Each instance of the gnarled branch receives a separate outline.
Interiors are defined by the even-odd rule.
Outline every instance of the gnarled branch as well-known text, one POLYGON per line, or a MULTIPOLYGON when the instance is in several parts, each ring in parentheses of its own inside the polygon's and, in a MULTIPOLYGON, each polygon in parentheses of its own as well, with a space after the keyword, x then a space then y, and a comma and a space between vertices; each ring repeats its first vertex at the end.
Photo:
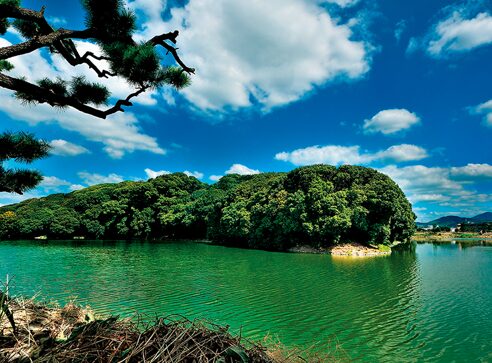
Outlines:
MULTIPOLYGON (((41 48, 48 47, 62 56, 70 65, 75 66, 86 63, 100 78, 108 78, 108 76, 117 76, 117 73, 99 69, 90 58, 100 60, 112 61, 112 58, 105 56, 99 56, 90 51, 80 55, 72 39, 98 39, 97 30, 90 28, 83 30, 53 29, 44 16, 44 7, 38 11, 2 4, 0 8, 0 14, 2 18, 10 18, 33 22, 37 25, 38 34, 30 39, 18 44, 0 48, 0 60, 4 60, 31 52, 41 48)), ((47 89, 18 78, 11 77, 0 73, 0 87, 6 88, 22 94, 29 95, 31 100, 40 103, 47 103, 53 106, 63 107, 70 106, 82 112, 104 119, 109 115, 118 112, 124 112, 123 106, 132 106, 131 99, 152 88, 152 81, 148 85, 140 84, 138 88, 125 99, 116 101, 114 106, 106 110, 101 110, 79 101, 73 97, 57 94, 47 89)), ((167 41, 176 44, 179 31, 154 36, 147 43, 155 47, 159 45, 165 48, 173 57, 177 64, 181 67, 183 72, 194 75, 195 69, 187 66, 180 58, 175 47, 171 46, 167 41)), ((130 37, 128 45, 137 45, 130 37)))

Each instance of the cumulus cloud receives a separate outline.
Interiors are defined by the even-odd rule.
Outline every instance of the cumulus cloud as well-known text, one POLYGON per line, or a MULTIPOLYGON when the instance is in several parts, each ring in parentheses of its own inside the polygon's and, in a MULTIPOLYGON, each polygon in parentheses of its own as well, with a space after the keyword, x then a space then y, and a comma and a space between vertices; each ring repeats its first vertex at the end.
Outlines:
POLYGON ((385 135, 394 134, 412 127, 420 122, 420 118, 416 114, 405 109, 387 109, 379 112, 370 119, 365 119, 363 127, 365 133, 381 133, 385 135))
POLYGON ((468 51, 481 46, 487 45, 492 43, 492 16, 486 12, 482 12, 471 18, 465 18, 462 11, 456 10, 447 18, 439 22, 435 27, 430 39, 427 44, 427 52, 432 56, 437 57, 451 53, 468 51))
POLYGON ((480 47, 486 46, 492 44, 492 16, 485 6, 485 1, 476 1, 471 0, 467 1, 456 2, 443 8, 440 13, 440 20, 435 23, 424 36, 411 38, 407 49, 408 54, 417 50, 423 50, 430 56, 436 58, 445 58, 454 54, 468 52, 480 47))
POLYGON ((474 178, 492 178, 492 165, 486 164, 469 164, 462 167, 452 167, 450 171, 452 176, 466 179, 471 177, 474 178))
POLYGON ((330 145, 328 146, 313 146, 301 149, 298 149, 291 152, 282 152, 275 155, 276 160, 292 162, 295 165, 302 165, 321 164, 323 163, 332 165, 345 164, 359 164, 367 162, 366 158, 360 154, 360 146, 348 146, 350 147, 334 145, 330 145))
MULTIPOLYGON (((104 145, 104 149, 112 158, 121 158, 127 153, 141 150, 159 154, 165 154, 165 150, 158 145, 156 139, 143 133, 140 128, 136 116, 130 112, 113 114, 104 120, 82 113, 71 108, 59 110, 47 105, 25 106, 13 97, 11 92, 0 88, 0 111, 4 112, 11 118, 33 125, 45 123, 55 123, 64 129, 76 132, 93 141, 100 142, 104 145)), ((15 67, 11 74, 17 77, 24 77, 29 81, 33 82, 41 77, 55 78, 59 76, 66 79, 73 75, 78 74, 86 75, 92 81, 100 81, 84 65, 76 68, 69 66, 57 56, 46 60, 38 50, 27 55, 20 56, 9 60, 15 67)), ((108 85, 116 97, 125 97, 132 90, 123 80, 111 79, 108 85)), ((154 104, 155 100, 148 95, 136 101, 144 104, 154 104)), ((81 51, 94 49, 95 45, 88 43, 81 43, 81 51)), ((10 45, 8 41, 2 38, 0 42, 0 47, 10 45)))
POLYGON ((373 153, 361 151, 360 146, 341 146, 337 145, 319 146, 313 146, 288 152, 282 152, 275 155, 275 159, 277 160, 290 162, 298 166, 304 165, 323 164, 335 165, 348 164, 369 164, 373 162, 386 160, 398 162, 414 161, 426 158, 428 154, 426 150, 416 145, 403 144, 392 146, 385 150, 373 153))
POLYGON ((186 170, 185 172, 184 170, 184 174, 185 174, 190 177, 194 177, 198 179, 202 179, 204 176, 204 174, 200 172, 196 171, 192 172, 186 170))
POLYGON ((221 175, 212 175, 208 178, 212 181, 216 182, 220 180, 223 176, 221 175))
MULTIPOLYGON (((183 91, 184 96, 198 109, 211 112, 233 110, 259 105, 264 109, 269 109, 296 101, 317 87, 339 79, 358 79, 369 70, 368 44, 354 40, 353 32, 349 24, 342 24, 331 16, 318 2, 302 0, 277 0, 261 1, 239 0, 190 0, 185 6, 171 9, 171 20, 152 29, 153 33, 166 29, 181 29, 179 40, 180 53, 185 61, 197 69, 197 74, 193 78, 193 85, 183 91)), ((355 2, 347 0, 332 0, 342 5, 348 5, 355 2)))
POLYGON ((475 107, 471 108, 471 112, 475 114, 476 114, 484 115, 484 122, 486 126, 492 127, 492 100, 490 100, 486 102, 479 105, 475 107))
POLYGON ((421 165, 417 165, 402 167, 391 165, 379 169, 379 171, 391 177, 402 189, 412 203, 426 202, 436 204, 443 207, 464 208, 477 208, 481 205, 489 205, 492 200, 492 195, 481 193, 473 189, 473 184, 477 182, 484 174, 488 174, 490 166, 478 168, 479 172, 471 171, 478 169, 472 164, 466 165, 468 166, 447 168, 439 167, 429 167, 421 165))
POLYGON ((84 147, 67 141, 62 139, 57 139, 50 142, 51 147, 50 154, 62 156, 75 156, 83 154, 90 153, 90 151, 84 147))
POLYGON ((144 170, 148 178, 152 179, 162 175, 172 174, 170 173, 172 172, 164 170, 156 171, 155 171, 149 168, 147 168, 144 170))
POLYGON ((83 189, 86 187, 80 184, 74 184, 69 187, 70 191, 74 191, 83 189))
POLYGON ((400 145, 395 145, 390 147, 384 151, 380 152, 374 154, 374 160, 388 160, 392 161, 399 162, 415 161, 424 159, 429 156, 427 152, 424 148, 415 145, 405 144, 400 145))
POLYGON ((226 172, 226 174, 230 174, 249 175, 258 174, 261 172, 258 170, 252 169, 244 165, 240 164, 233 164, 226 172))
POLYGON ((87 172, 83 171, 85 172, 80 172, 77 174, 84 184, 88 185, 92 185, 110 183, 118 183, 124 181, 123 177, 114 173, 105 176, 100 174, 87 172))
POLYGON ((55 176, 45 176, 39 185, 40 188, 47 192, 53 192, 60 191, 60 188, 63 187, 69 186, 72 184, 71 183, 65 180, 59 178, 55 176))

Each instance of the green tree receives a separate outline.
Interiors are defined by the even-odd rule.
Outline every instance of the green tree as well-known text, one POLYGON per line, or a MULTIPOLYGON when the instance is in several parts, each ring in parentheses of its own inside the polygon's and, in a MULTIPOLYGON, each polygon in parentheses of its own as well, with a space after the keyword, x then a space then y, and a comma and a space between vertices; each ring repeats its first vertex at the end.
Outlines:
POLYGON ((49 144, 41 140, 37 140, 31 133, 10 133, 6 132, 0 135, 0 192, 5 192, 22 194, 38 185, 42 180, 41 174, 37 171, 21 169, 19 170, 4 168, 3 163, 9 160, 13 160, 17 162, 25 163, 29 163, 47 156, 50 148, 49 144))
POLYGON ((50 235, 51 237, 62 238, 71 238, 78 231, 80 227, 80 223, 79 216, 75 211, 64 207, 62 207, 55 210, 51 222, 49 229, 50 235))
POLYGON ((9 239, 16 237, 18 233, 18 218, 15 212, 9 211, 0 214, 0 238, 9 239))
POLYGON ((353 166, 336 167, 319 165, 299 168, 289 173, 268 173, 247 176, 231 175, 225 177, 220 182, 210 186, 182 173, 161 176, 146 182, 127 182, 98 185, 64 195, 58 194, 22 202, 17 205, 0 208, 0 233, 29 237, 42 234, 63 238, 77 231, 91 238, 176 238, 208 238, 217 243, 270 250, 284 250, 298 244, 322 247, 345 242, 357 242, 365 244, 390 245, 395 241, 407 242, 415 229, 415 218, 410 204, 401 190, 390 178, 372 169, 353 166))
POLYGON ((57 29, 50 25, 44 14, 44 7, 39 11, 23 8, 19 0, 0 0, 0 35, 5 34, 11 25, 26 39, 19 43, 0 48, 0 87, 14 91, 15 96, 25 102, 32 103, 45 103, 58 108, 71 107, 83 112, 103 119, 112 114, 124 111, 123 107, 132 106, 132 99, 144 92, 167 85, 180 89, 190 83, 189 75, 195 73, 194 69, 186 66, 180 58, 174 45, 177 41, 178 31, 157 35, 145 42, 136 42, 132 36, 136 29, 136 14, 125 8, 122 0, 83 0, 82 4, 86 12, 86 28, 81 30, 57 29), (71 66, 85 65, 101 78, 106 78, 120 76, 134 86, 134 91, 124 99, 117 100, 105 109, 99 108, 110 103, 111 94, 104 85, 90 82, 81 76, 70 79, 39 79, 34 83, 5 74, 14 69, 10 59, 39 49, 45 49, 60 56, 71 66), (92 52, 80 53, 74 40, 86 40, 99 45, 102 54, 96 54, 92 52), (173 60, 171 64, 163 65, 162 55, 157 51, 156 47, 162 47, 166 54, 170 54, 173 60), (100 69, 93 60, 107 60, 111 69, 100 69))

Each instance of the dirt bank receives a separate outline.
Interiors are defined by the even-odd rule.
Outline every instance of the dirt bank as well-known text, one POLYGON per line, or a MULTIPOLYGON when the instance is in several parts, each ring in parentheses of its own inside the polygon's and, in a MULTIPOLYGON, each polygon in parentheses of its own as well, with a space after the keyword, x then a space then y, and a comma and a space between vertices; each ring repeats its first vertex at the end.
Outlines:
POLYGON ((356 243, 346 243, 327 248, 316 248, 308 246, 299 246, 289 249, 289 252, 300 253, 328 254, 336 256, 343 256, 364 257, 379 256, 383 256, 391 254, 391 250, 383 251, 377 248, 375 248, 356 243))

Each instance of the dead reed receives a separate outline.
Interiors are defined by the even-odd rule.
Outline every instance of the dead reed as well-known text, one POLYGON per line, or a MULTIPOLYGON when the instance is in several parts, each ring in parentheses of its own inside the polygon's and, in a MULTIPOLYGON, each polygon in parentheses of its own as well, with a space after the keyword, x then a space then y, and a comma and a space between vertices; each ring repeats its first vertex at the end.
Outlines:
POLYGON ((32 299, 17 298, 8 301, 8 306, 15 321, 16 328, 15 333, 5 314, 0 319, 0 362, 14 362, 18 363, 31 362, 41 363, 72 362, 124 363, 143 362, 155 363, 160 362, 205 363, 211 362, 224 363, 287 363, 310 362, 337 362, 341 360, 331 356, 312 356, 306 359, 307 352, 299 350, 288 350, 278 345, 268 349, 264 346, 230 334, 228 327, 223 327, 206 321, 192 321, 180 316, 172 316, 157 319, 152 323, 145 323, 137 317, 133 319, 122 319, 115 317, 96 319, 91 309, 81 307, 71 303, 62 308, 52 304, 39 303, 32 299))

